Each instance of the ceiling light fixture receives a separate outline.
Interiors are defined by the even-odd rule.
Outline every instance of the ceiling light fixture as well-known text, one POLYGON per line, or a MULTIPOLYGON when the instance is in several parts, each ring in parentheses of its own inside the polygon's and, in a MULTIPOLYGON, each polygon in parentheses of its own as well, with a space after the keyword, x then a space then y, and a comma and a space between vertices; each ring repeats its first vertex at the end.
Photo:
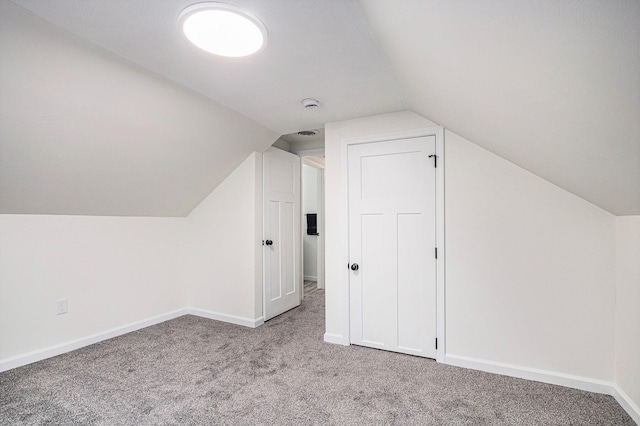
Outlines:
POLYGON ((266 47, 267 37, 266 28, 258 18, 232 5, 214 2, 206 2, 192 5, 186 8, 180 13, 178 21, 180 28, 188 40, 196 46, 212 54, 228 57, 244 57, 258 53, 266 47))

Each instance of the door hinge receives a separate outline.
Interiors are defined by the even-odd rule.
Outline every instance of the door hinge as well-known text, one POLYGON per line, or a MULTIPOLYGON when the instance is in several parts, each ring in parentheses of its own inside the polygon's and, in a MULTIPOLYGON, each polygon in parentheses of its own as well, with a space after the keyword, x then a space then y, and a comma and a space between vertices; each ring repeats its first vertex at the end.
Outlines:
POLYGON ((437 155, 433 154, 434 155, 429 155, 429 158, 433 158, 434 160, 434 167, 437 168, 437 155))
POLYGON ((438 253, 437 246, 434 250, 436 260, 438 257, 438 253))
POLYGON ((437 351, 438 347, 438 338, 435 338, 435 348, 437 351))

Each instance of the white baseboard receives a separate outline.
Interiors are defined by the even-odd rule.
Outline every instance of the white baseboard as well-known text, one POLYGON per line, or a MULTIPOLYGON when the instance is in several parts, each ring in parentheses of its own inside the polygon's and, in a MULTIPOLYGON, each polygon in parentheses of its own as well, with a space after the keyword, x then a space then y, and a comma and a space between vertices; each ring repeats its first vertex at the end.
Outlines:
POLYGON ((254 328, 264 324, 264 318, 250 319, 228 315, 192 308, 185 308, 115 328, 60 344, 37 350, 16 356, 0 360, 0 372, 6 371, 82 348, 90 345, 173 319, 184 315, 189 314, 216 320, 254 328))
POLYGON ((330 333, 329 334, 328 332, 324 334, 324 341, 328 343, 337 344, 345 346, 349 346, 349 344, 344 342, 344 340, 343 336, 338 334, 330 333))
POLYGON ((612 395, 616 400, 622 407, 639 426, 640 424, 640 407, 632 401, 630 397, 615 383, 612 390, 612 395))
MULTIPOLYGON (((640 424, 640 409, 622 389, 615 383, 602 380, 556 372, 512 365, 462 356, 446 354, 444 362, 445 364, 503 375, 573 388, 596 393, 611 395, 639 426, 640 424)), ((324 342, 349 346, 344 341, 342 335, 331 333, 324 333, 324 342)))
POLYGON ((317 282, 317 276, 313 276, 305 275, 303 277, 304 281, 313 281, 317 282))
POLYGON ((640 424, 640 409, 622 389, 615 383, 601 380, 550 371, 531 368, 455 355, 446 354, 444 363, 446 364, 503 375, 531 380, 578 389, 591 392, 605 394, 613 396, 620 405, 639 426, 640 424))
POLYGON ((562 373, 525 367, 462 356, 446 354, 445 359, 446 364, 503 375, 557 385, 598 393, 611 395, 614 384, 611 382, 580 376, 571 375, 562 373))
POLYGON ((254 319, 247 318, 224 314, 206 310, 194 308, 187 308, 188 314, 215 320, 234 324, 252 328, 256 328, 264 323, 264 317, 261 317, 254 319))
POLYGON ((187 314, 187 309, 181 309, 175 311, 107 330, 99 333, 42 349, 37 350, 13 357, 0 360, 0 372, 6 371, 12 369, 59 355, 115 337, 122 335, 169 320, 182 316, 187 314))

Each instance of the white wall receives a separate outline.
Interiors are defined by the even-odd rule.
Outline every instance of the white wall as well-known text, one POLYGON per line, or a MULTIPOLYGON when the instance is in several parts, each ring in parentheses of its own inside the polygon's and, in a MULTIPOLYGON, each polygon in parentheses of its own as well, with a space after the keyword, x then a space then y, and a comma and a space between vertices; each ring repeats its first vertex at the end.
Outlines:
POLYGON ((160 218, 32 215, 0 215, 0 370, 38 359, 33 353, 45 353, 49 356, 79 347, 74 342, 107 332, 128 327, 155 317, 186 313, 187 307, 199 310, 197 314, 220 314, 215 318, 250 325, 262 316, 262 155, 254 152, 186 218, 160 218), (69 313, 56 316, 56 299, 68 298, 69 313))
POLYGON ((460 137, 447 131, 445 136, 446 258, 446 354, 612 381, 613 365, 615 291, 615 216, 565 191, 460 137))
POLYGON ((616 383, 634 403, 640 419, 640 375, 640 216, 617 217, 616 222, 617 262, 616 266, 617 294, 616 321, 616 339, 615 352, 616 366, 615 379, 616 383))
POLYGON ((262 154, 253 153, 217 188, 188 216, 186 281, 188 285, 188 301, 189 307, 232 317, 250 322, 262 318, 262 154))
MULTIPOLYGON (((447 131, 445 135, 446 261, 446 354, 605 380, 613 380, 614 311, 615 223, 614 216, 447 131)), ((400 113, 326 124, 326 226, 327 244, 326 321, 327 339, 339 342, 347 326, 344 289, 348 282, 345 202, 342 141, 349 138, 431 126, 431 122, 413 113, 400 113)))
POLYGON ((318 273, 317 268, 317 253, 318 237, 306 234, 306 213, 314 213, 318 214, 318 180, 319 174, 316 168, 303 164, 301 176, 302 198, 302 211, 303 215, 302 219, 303 247, 303 271, 304 279, 310 279, 317 280, 318 273))
POLYGON ((186 307, 186 290, 182 284, 183 261, 182 252, 184 218, 156 218, 17 215, 0 215, 0 365, 10 358, 62 344, 186 307), (56 315, 55 301, 62 298, 68 298, 68 314, 56 315))
MULTIPOLYGON (((245 264, 246 246, 235 247, 213 260, 199 251, 192 253, 181 247, 183 240, 196 233, 195 246, 221 221, 210 225, 202 213, 191 218, 113 217, 118 216, 186 216, 254 150, 264 150, 278 137, 274 132, 215 102, 122 59, 42 19, 8 1, 0 1, 0 211, 11 213, 84 214, 93 216, 0 215, 0 368, 6 360, 100 333, 187 307, 187 283, 184 275, 185 255, 189 255, 197 285, 208 273, 222 270, 209 265, 232 262, 244 272, 253 268, 255 277, 261 273, 261 246, 245 264), (55 316, 55 299, 69 298, 69 314, 55 316), (202 234, 192 231, 200 225, 202 234)), ((261 285, 247 301, 242 300, 228 310, 253 318, 262 314, 261 285)), ((231 237, 248 229, 261 230, 261 217, 240 210, 235 220, 248 219, 247 225, 228 230, 231 237)), ((228 196, 229 204, 209 216, 222 221, 233 206, 243 205, 244 196, 228 196)), ((234 291, 217 295, 215 302, 240 298, 234 291)), ((214 243, 228 248, 234 244, 232 238, 214 243)), ((247 185, 240 189, 254 191, 247 197, 262 197, 247 185)), ((212 307, 203 289, 203 305, 212 307)), ((229 283, 215 282, 219 290, 229 283)))
POLYGON ((297 153, 301 151, 316 149, 323 149, 325 145, 324 142, 324 133, 322 129, 318 129, 316 136, 311 137, 311 140, 300 140, 290 143, 289 150, 290 152, 297 153))
POLYGON ((280 136, 271 146, 285 151, 290 152, 290 146, 289 142, 288 142, 281 137, 280 136))

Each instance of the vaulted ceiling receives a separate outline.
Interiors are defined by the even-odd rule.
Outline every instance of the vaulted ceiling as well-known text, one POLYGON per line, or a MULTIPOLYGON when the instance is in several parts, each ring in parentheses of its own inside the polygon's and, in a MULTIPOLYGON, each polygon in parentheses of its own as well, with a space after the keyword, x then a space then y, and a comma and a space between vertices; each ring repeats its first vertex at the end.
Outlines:
POLYGON ((545 179, 617 215, 640 214, 640 0, 570 0, 505 0, 407 1, 365 0, 361 2, 365 17, 392 67, 395 76, 402 86, 411 109, 545 179))
MULTIPOLYGON (((640 2, 634 0, 599 1, 511 0, 422 0, 322 0, 233 0, 235 4, 258 15, 269 31, 268 48, 254 57, 230 60, 211 56, 188 44, 177 29, 177 15, 194 0, 11 0, 29 13, 3 2, 3 39, 12 34, 11 50, 0 44, 0 95, 11 94, 11 99, 22 102, 19 111, 0 98, 0 212, 11 213, 115 214, 160 216, 185 215, 251 151, 264 149, 280 135, 306 129, 321 129, 326 122, 410 109, 559 186, 615 214, 640 214, 640 29, 640 2), (57 78, 54 68, 37 72, 26 65, 6 67, 6 60, 27 63, 29 54, 47 55, 47 46, 34 47, 31 35, 15 23, 17 15, 21 25, 38 27, 41 35, 47 34, 98 58, 96 62, 134 68, 155 84, 148 92, 171 91, 170 99, 181 98, 174 106, 153 105, 153 97, 133 96, 123 115, 136 115, 131 128, 120 129, 116 119, 99 136, 96 144, 83 126, 64 125, 51 139, 46 118, 66 119, 37 108, 47 96, 64 96, 64 91, 51 93, 47 78, 57 78), (26 70, 41 92, 39 99, 21 99, 16 74, 26 70), (31 104, 46 126, 39 130, 19 127, 31 104), (321 109, 304 111, 299 102, 307 96, 321 100, 321 109), (17 46, 31 46, 28 53, 18 51, 17 46), (128 144, 121 147, 122 131, 128 144)), ((73 102, 86 103, 87 114, 80 119, 100 121, 94 114, 115 115, 71 90, 73 102)), ((99 79, 117 87, 106 70, 99 79)), ((65 110, 64 100, 51 104, 65 110)), ((59 54, 49 60, 64 61, 59 54)), ((90 79, 77 77, 88 86, 90 79)))
POLYGON ((265 51, 251 58, 230 59, 211 55, 188 43, 178 28, 177 19, 183 9, 200 0, 14 0, 17 4, 60 26, 120 56, 181 84, 230 108, 281 134, 291 133, 302 129, 323 127, 326 122, 406 109, 403 95, 354 1, 326 0, 232 0, 233 4, 253 12, 268 28, 268 43, 265 51), (313 112, 302 109, 301 100, 313 96, 321 101, 322 108, 313 112))

